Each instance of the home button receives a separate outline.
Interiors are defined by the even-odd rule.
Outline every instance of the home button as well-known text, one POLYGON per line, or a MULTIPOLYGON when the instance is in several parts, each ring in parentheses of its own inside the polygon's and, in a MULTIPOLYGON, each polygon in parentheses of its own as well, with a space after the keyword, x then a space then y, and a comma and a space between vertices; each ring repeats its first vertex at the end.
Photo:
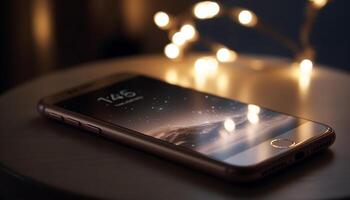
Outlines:
POLYGON ((275 139, 270 142, 271 146, 275 147, 276 148, 288 148, 296 144, 295 143, 295 142, 291 140, 283 138, 279 139, 275 139))

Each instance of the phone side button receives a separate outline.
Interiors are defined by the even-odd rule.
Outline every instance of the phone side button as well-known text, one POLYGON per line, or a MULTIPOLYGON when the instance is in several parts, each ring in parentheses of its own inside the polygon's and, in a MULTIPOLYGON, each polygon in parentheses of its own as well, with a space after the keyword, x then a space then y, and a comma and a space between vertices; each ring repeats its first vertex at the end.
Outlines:
POLYGON ((83 124, 82 127, 86 130, 100 134, 101 133, 101 129, 92 125, 88 124, 83 124))
POLYGON ((80 126, 80 122, 71 118, 64 118, 64 121, 68 124, 75 126, 80 126))
POLYGON ((49 112, 47 112, 47 115, 51 118, 61 121, 63 120, 63 117, 55 113, 49 112))

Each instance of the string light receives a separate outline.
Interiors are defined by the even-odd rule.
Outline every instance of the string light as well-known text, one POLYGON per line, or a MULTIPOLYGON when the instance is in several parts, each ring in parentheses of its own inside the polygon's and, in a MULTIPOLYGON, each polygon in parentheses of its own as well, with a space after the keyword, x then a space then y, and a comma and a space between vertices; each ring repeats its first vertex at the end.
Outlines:
POLYGON ((167 57, 171 59, 174 59, 179 57, 180 53, 180 48, 176 45, 172 43, 167 45, 166 45, 164 49, 164 52, 167 57))
POLYGON ((216 71, 218 67, 218 63, 215 57, 209 56, 205 56, 207 57, 202 57, 197 59, 194 64, 195 70, 198 74, 202 74, 207 73, 211 74, 215 72, 217 72, 216 71))
POLYGON ((177 32, 173 34, 172 38, 172 42, 177 45, 180 46, 184 45, 186 42, 186 38, 183 33, 184 32, 177 32))
POLYGON ((153 18, 155 23, 159 28, 163 28, 164 29, 168 27, 170 23, 170 18, 168 14, 164 12, 160 11, 156 13, 153 18))
POLYGON ((193 11, 195 17, 199 19, 209 19, 215 17, 220 11, 220 7, 218 3, 211 1, 203 1, 196 4, 195 5, 193 11))
POLYGON ((232 50, 230 50, 226 48, 223 47, 223 48, 218 49, 216 53, 217 60, 220 62, 231 62, 235 60, 236 60, 237 56, 237 53, 232 50))
POLYGON ((319 9, 325 6, 328 2, 328 0, 309 0, 312 4, 313 6, 319 9))
MULTIPOLYGON (((311 28, 314 24, 309 22, 312 22, 317 15, 317 10, 323 8, 330 0, 306 0, 310 3, 306 6, 311 6, 315 9, 306 9, 306 11, 311 13, 306 15, 305 26, 301 26, 301 43, 300 47, 288 37, 280 33, 264 23, 260 23, 255 13, 249 10, 241 8, 233 8, 230 12, 231 17, 238 23, 243 26, 257 29, 273 37, 284 45, 295 54, 296 59, 305 58, 298 63, 299 67, 300 77, 306 74, 311 74, 313 63, 311 59, 315 57, 314 49, 310 45, 308 40, 311 28), (306 53, 304 53, 305 49, 310 50, 306 53)), ((191 19, 185 18, 189 15, 179 16, 178 21, 176 18, 172 18, 166 13, 161 11, 154 14, 154 21, 157 26, 162 29, 167 29, 172 31, 177 30, 171 37, 171 43, 165 46, 164 53, 169 59, 175 59, 182 55, 185 50, 189 49, 187 45, 192 45, 199 35, 194 25, 192 24, 191 19), (186 19, 188 23, 183 24, 180 28, 178 22, 182 23, 182 19, 186 19)), ((215 72, 218 67, 218 62, 232 62, 236 60, 238 56, 236 52, 214 42, 212 42, 206 38, 201 38, 215 53, 216 57, 210 56, 198 58, 195 62, 194 65, 196 75, 205 73, 208 74, 215 72), (214 47, 222 46, 218 49, 214 47)), ((225 14, 226 9, 214 1, 203 1, 196 3, 193 7, 193 17, 196 19, 210 19, 216 17, 220 14, 225 14)), ((248 109, 247 119, 252 123, 256 123, 260 120, 258 114, 261 108, 250 105, 248 109)))
POLYGON ((182 33, 186 40, 191 41, 195 39, 196 34, 196 30, 194 26, 190 24, 185 24, 181 27, 180 32, 182 33))
POLYGON ((248 27, 252 27, 256 25, 258 20, 257 19, 256 15, 251 11, 247 10, 241 10, 238 15, 238 19, 239 23, 243 25, 248 27))
POLYGON ((313 66, 313 62, 309 59, 303 59, 300 63, 299 65, 300 71, 303 74, 307 74, 311 73, 313 66))

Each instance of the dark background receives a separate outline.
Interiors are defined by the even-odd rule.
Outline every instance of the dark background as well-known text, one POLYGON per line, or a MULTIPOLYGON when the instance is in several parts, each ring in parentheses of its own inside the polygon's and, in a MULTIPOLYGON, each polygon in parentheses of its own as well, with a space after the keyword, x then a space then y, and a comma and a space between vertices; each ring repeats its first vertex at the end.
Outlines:
MULTIPOLYGON (((167 33, 158 29, 153 22, 153 15, 156 11, 163 10, 174 15, 179 14, 197 1, 189 0, 164 1, 160 0, 54 0, 6 0, 0 2, 0 67, 0 93, 25 81, 54 70, 66 68, 82 63, 106 59, 141 54, 162 53, 164 45, 168 43, 167 33)), ((349 60, 350 46, 349 9, 350 1, 342 0, 332 0, 320 13, 311 36, 311 40, 317 51, 317 62, 341 70, 346 74, 350 69, 349 60)), ((241 53, 265 54, 289 57, 293 56, 288 50, 272 39, 253 30, 241 27, 224 18, 220 18, 197 23, 200 33, 225 44, 241 53)), ((243 1, 219 1, 226 6, 243 6, 249 8, 266 21, 297 41, 299 28, 303 20, 304 8, 307 0, 251 0, 243 1)), ((200 46, 196 49, 201 50, 200 46)))

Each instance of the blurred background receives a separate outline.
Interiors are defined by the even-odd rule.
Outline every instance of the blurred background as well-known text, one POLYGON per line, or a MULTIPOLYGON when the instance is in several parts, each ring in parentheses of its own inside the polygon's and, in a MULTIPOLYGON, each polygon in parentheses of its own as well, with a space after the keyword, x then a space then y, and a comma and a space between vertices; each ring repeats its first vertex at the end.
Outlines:
MULTIPOLYGON (((0 79, 0 93, 21 83, 55 70, 73 67, 81 63, 91 62, 106 59, 145 54, 161 54, 165 45, 169 42, 167 33, 158 29, 153 22, 153 14, 161 9, 173 15, 177 15, 186 11, 190 12, 191 6, 198 1, 188 0, 165 1, 161 0, 52 0, 5 0, 0 2, 0 64, 1 68, 0 79)), ((317 52, 316 62, 348 73, 350 69, 350 31, 349 24, 350 14, 349 10, 350 1, 342 0, 333 0, 320 12, 311 35, 311 41, 317 52)), ((234 49, 240 53, 272 55, 292 58, 293 54, 273 39, 255 31, 239 26, 224 18, 215 19, 198 22, 197 27, 201 34, 234 49)), ((270 0, 227 0, 219 2, 229 7, 238 5, 253 10, 261 18, 275 27, 281 32, 297 41, 300 27, 304 17, 304 9, 306 0, 286 0, 282 1, 270 0)), ((202 47, 198 45, 194 50, 202 51, 202 47)))

